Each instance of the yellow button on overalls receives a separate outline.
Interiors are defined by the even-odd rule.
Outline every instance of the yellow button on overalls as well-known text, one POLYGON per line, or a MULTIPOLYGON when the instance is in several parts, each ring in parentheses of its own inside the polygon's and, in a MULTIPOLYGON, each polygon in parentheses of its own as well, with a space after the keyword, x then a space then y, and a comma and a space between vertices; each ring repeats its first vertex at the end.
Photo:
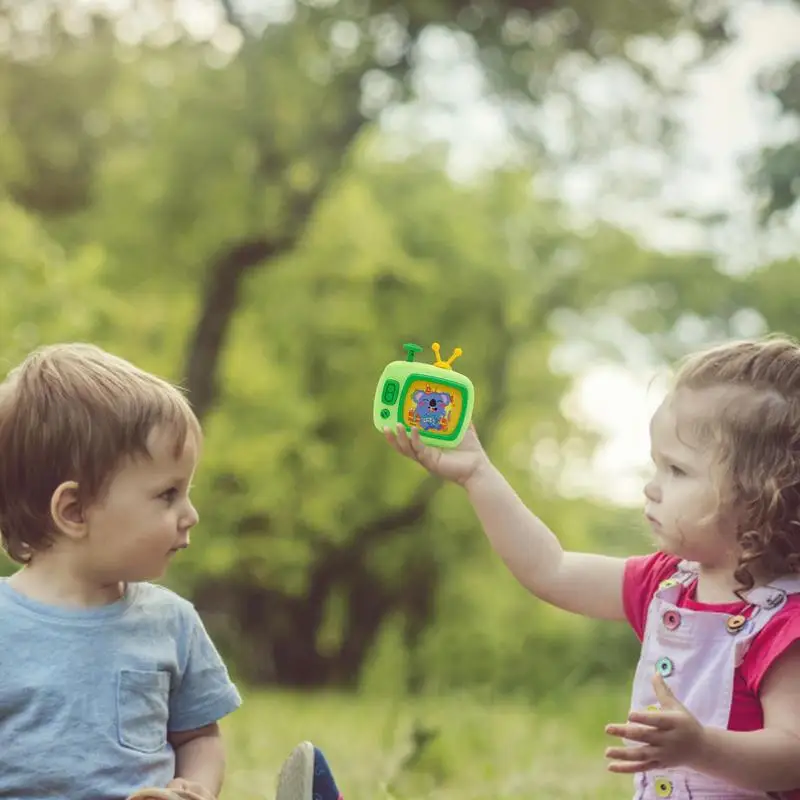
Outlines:
POLYGON ((655 785, 655 790, 658 797, 663 798, 668 798, 672 796, 673 790, 673 785, 671 781, 665 778, 656 778, 655 785))

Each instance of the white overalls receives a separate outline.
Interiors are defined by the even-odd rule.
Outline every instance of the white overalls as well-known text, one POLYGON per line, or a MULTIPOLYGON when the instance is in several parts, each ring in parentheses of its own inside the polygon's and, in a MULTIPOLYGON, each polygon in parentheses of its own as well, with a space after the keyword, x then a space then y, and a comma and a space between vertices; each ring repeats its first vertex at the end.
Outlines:
MULTIPOLYGON (((732 616, 724 613, 684 609, 675 605, 682 587, 693 582, 697 575, 697 564, 681 561, 674 576, 662 582, 649 605, 641 654, 633 684, 631 708, 639 711, 658 706, 651 681, 654 671, 660 673, 676 697, 703 725, 727 729, 733 695, 734 673, 755 636, 785 603, 789 594, 800 593, 800 577, 785 578, 744 594, 752 613, 732 616)), ((685 768, 674 768, 638 773, 634 779, 634 800, 655 800, 660 797, 681 800, 740 800, 775 798, 779 796, 745 790, 685 768)))

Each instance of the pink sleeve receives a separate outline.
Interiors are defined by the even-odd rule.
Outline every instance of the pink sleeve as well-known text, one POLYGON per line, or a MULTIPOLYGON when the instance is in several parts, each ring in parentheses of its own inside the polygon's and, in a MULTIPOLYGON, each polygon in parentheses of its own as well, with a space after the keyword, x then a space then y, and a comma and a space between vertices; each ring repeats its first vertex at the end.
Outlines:
POLYGON ((660 582, 674 574, 679 559, 673 556, 658 552, 644 556, 634 556, 626 560, 622 588, 624 609, 627 619, 640 641, 643 639, 648 608, 651 600, 660 582))
POLYGON ((751 691, 758 695, 766 673, 786 651, 789 647, 800 640, 800 597, 792 596, 785 607, 774 617, 754 639, 741 666, 741 673, 751 691))

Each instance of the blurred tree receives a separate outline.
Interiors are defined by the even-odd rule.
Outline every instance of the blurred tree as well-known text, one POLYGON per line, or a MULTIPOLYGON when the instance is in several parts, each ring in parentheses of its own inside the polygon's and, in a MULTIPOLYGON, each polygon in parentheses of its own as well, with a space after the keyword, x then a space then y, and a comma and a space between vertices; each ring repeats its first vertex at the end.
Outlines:
MULTIPOLYGON (((509 98, 523 94, 535 102, 548 87, 547 77, 557 59, 573 48, 596 58, 627 57, 626 42, 636 35, 669 35, 687 29, 714 43, 723 37, 724 8, 695 14, 668 0, 642 5, 631 0, 524 0, 490 5, 446 0, 394 4, 378 0, 340 0, 334 3, 290 2, 279 6, 220 0, 225 19, 205 32, 208 42, 196 44, 178 15, 178 5, 168 2, 132 3, 129 10, 109 17, 81 12, 81 5, 67 0, 5 0, 0 6, 7 42, 5 50, 5 123, 22 160, 8 189, 24 207, 52 217, 88 208, 97 189, 94 178, 102 154, 113 140, 151 140, 154 120, 141 115, 141 107, 109 97, 127 63, 141 71, 147 99, 196 118, 199 143, 188 132, 175 143, 185 148, 170 167, 182 178, 217 167, 240 170, 238 230, 223 230, 194 268, 207 261, 202 300, 186 357, 186 378, 201 417, 215 402, 218 365, 245 275, 295 247, 318 198, 326 191, 343 157, 363 126, 390 103, 401 102, 414 92, 414 66, 421 39, 433 25, 460 31, 459 43, 466 57, 475 48, 494 92, 509 98), (175 97, 176 69, 198 71, 191 94, 175 97), (209 137, 206 126, 213 115, 215 124, 229 130, 228 137, 209 137)), ((183 204, 174 201, 169 219, 173 226, 192 218, 183 204)), ((178 194, 201 188, 190 181, 176 185, 178 194)))
MULTIPOLYGON (((766 197, 762 207, 762 220, 766 221, 794 207, 800 195, 800 138, 796 135, 780 144, 772 145, 764 149, 759 166, 755 174, 755 185, 766 197)), ((797 122, 800 118, 800 60, 785 66, 768 77, 769 91, 778 101, 784 115, 797 122)), ((800 1, 795 3, 800 7, 800 1)))
POLYGON ((82 3, 1 1, 0 164, 6 196, 0 208, 3 318, 14 335, 1 346, 5 359, 52 338, 92 338, 164 374, 184 379, 208 432, 208 459, 199 478, 204 526, 174 576, 195 598, 248 679, 300 685, 355 683, 384 625, 399 619, 405 644, 431 654, 423 635, 432 621, 469 630, 455 600, 437 607, 437 588, 448 585, 451 599, 469 593, 475 619, 507 619, 475 594, 471 576, 482 573, 487 551, 457 491, 426 479, 390 452, 368 421, 377 372, 406 339, 464 347, 464 365, 482 396, 477 418, 483 438, 547 519, 564 518, 566 543, 588 547, 599 524, 585 504, 568 513, 545 484, 527 485, 533 442, 569 443, 576 436, 557 404, 570 378, 552 372, 551 357, 562 336, 551 325, 554 310, 577 331, 609 308, 670 348, 686 344, 676 326, 693 312, 709 331, 736 329, 735 312, 753 305, 772 322, 790 321, 786 295, 770 283, 786 264, 739 283, 718 274, 709 260, 645 253, 633 239, 609 228, 573 232, 556 208, 531 196, 531 171, 508 169, 460 186, 446 177, 442 155, 434 150, 393 162, 381 151, 380 112, 414 95, 417 59, 432 25, 454 29, 465 55, 475 54, 496 97, 534 104, 547 89, 547 71, 570 48, 596 58, 626 58, 628 37, 692 29, 718 40, 720 17, 693 16, 672 2, 525 2, 487 6, 438 2, 397 5, 361 2, 286 4, 282 21, 255 4, 206 4, 209 22, 177 16, 177 3, 136 3, 116 16, 85 16, 82 3))

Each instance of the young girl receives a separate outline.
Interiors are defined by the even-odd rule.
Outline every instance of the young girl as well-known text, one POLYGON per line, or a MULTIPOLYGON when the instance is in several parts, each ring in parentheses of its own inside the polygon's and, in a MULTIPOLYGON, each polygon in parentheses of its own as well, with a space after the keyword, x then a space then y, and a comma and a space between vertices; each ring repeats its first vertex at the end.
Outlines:
POLYGON ((398 451, 439 476, 462 485, 492 545, 514 576, 538 598, 570 612, 602 619, 628 621, 642 642, 627 722, 607 725, 606 732, 620 741, 606 750, 609 771, 634 774, 635 798, 800 798, 800 577, 796 574, 800 556, 800 345, 784 337, 725 345, 701 353, 685 361, 651 423, 652 478, 644 489, 644 513, 657 545, 655 554, 627 559, 564 551, 555 535, 529 511, 485 454, 473 430, 454 451, 424 447, 416 430, 386 430, 387 439, 398 451))

